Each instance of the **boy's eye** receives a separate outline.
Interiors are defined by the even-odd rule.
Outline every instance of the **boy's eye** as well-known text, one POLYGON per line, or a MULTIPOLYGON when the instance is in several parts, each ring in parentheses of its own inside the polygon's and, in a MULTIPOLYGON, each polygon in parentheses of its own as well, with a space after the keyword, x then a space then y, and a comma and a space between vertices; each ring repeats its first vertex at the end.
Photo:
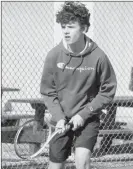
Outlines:
POLYGON ((73 28, 73 26, 68 26, 69 28, 73 28))
POLYGON ((66 27, 62 25, 61 27, 64 29, 66 27))
POLYGON ((66 27, 70 28, 74 28, 75 27, 71 25, 65 26, 67 25, 61 25, 62 29, 65 29, 66 27))

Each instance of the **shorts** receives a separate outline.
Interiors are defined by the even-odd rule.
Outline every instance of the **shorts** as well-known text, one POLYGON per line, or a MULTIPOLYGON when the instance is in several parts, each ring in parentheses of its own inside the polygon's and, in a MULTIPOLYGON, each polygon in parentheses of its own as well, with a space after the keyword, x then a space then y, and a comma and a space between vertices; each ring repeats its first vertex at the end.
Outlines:
POLYGON ((57 135, 50 141, 49 152, 50 161, 56 163, 61 163, 65 161, 71 153, 71 148, 73 143, 74 145, 74 147, 81 147, 89 149, 92 153, 94 147, 97 140, 97 137, 99 132, 99 128, 100 122, 99 117, 95 116, 92 117, 88 119, 85 123, 83 127, 80 128, 75 131, 73 131, 71 130, 65 133, 62 133, 57 135), (73 141, 74 138, 74 143, 73 141))

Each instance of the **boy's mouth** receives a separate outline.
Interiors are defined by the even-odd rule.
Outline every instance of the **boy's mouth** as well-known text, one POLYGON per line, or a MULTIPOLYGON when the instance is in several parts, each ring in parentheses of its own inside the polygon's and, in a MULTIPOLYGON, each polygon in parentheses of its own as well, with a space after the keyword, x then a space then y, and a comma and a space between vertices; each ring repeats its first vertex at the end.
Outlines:
POLYGON ((65 36, 66 41, 67 40, 70 40, 70 36, 65 36))

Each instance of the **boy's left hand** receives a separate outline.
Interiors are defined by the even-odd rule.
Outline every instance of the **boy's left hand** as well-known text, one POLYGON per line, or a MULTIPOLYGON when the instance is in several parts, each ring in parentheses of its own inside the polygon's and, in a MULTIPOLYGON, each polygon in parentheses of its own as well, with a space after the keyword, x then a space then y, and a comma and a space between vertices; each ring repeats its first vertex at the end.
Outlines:
POLYGON ((80 127, 82 127, 83 126, 85 122, 83 118, 79 115, 78 114, 74 116, 73 116, 69 122, 70 123, 74 124, 73 125, 72 131, 73 130, 74 131, 80 127))

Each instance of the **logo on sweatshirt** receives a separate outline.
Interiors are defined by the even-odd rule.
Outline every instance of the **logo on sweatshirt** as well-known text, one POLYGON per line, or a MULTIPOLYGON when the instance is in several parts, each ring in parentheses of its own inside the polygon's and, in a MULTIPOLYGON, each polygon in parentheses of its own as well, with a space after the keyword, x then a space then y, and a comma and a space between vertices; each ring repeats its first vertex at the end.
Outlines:
MULTIPOLYGON (((94 70, 92 71, 96 70, 92 67, 89 67, 85 66, 83 67, 79 67, 75 70, 81 71, 79 72, 86 71, 94 70)), ((61 69, 63 69, 65 65, 65 63, 59 62, 61 63, 57 63, 57 67, 61 69)), ((67 65, 65 68, 65 69, 74 70, 75 68, 76 67, 71 67, 67 65)))

